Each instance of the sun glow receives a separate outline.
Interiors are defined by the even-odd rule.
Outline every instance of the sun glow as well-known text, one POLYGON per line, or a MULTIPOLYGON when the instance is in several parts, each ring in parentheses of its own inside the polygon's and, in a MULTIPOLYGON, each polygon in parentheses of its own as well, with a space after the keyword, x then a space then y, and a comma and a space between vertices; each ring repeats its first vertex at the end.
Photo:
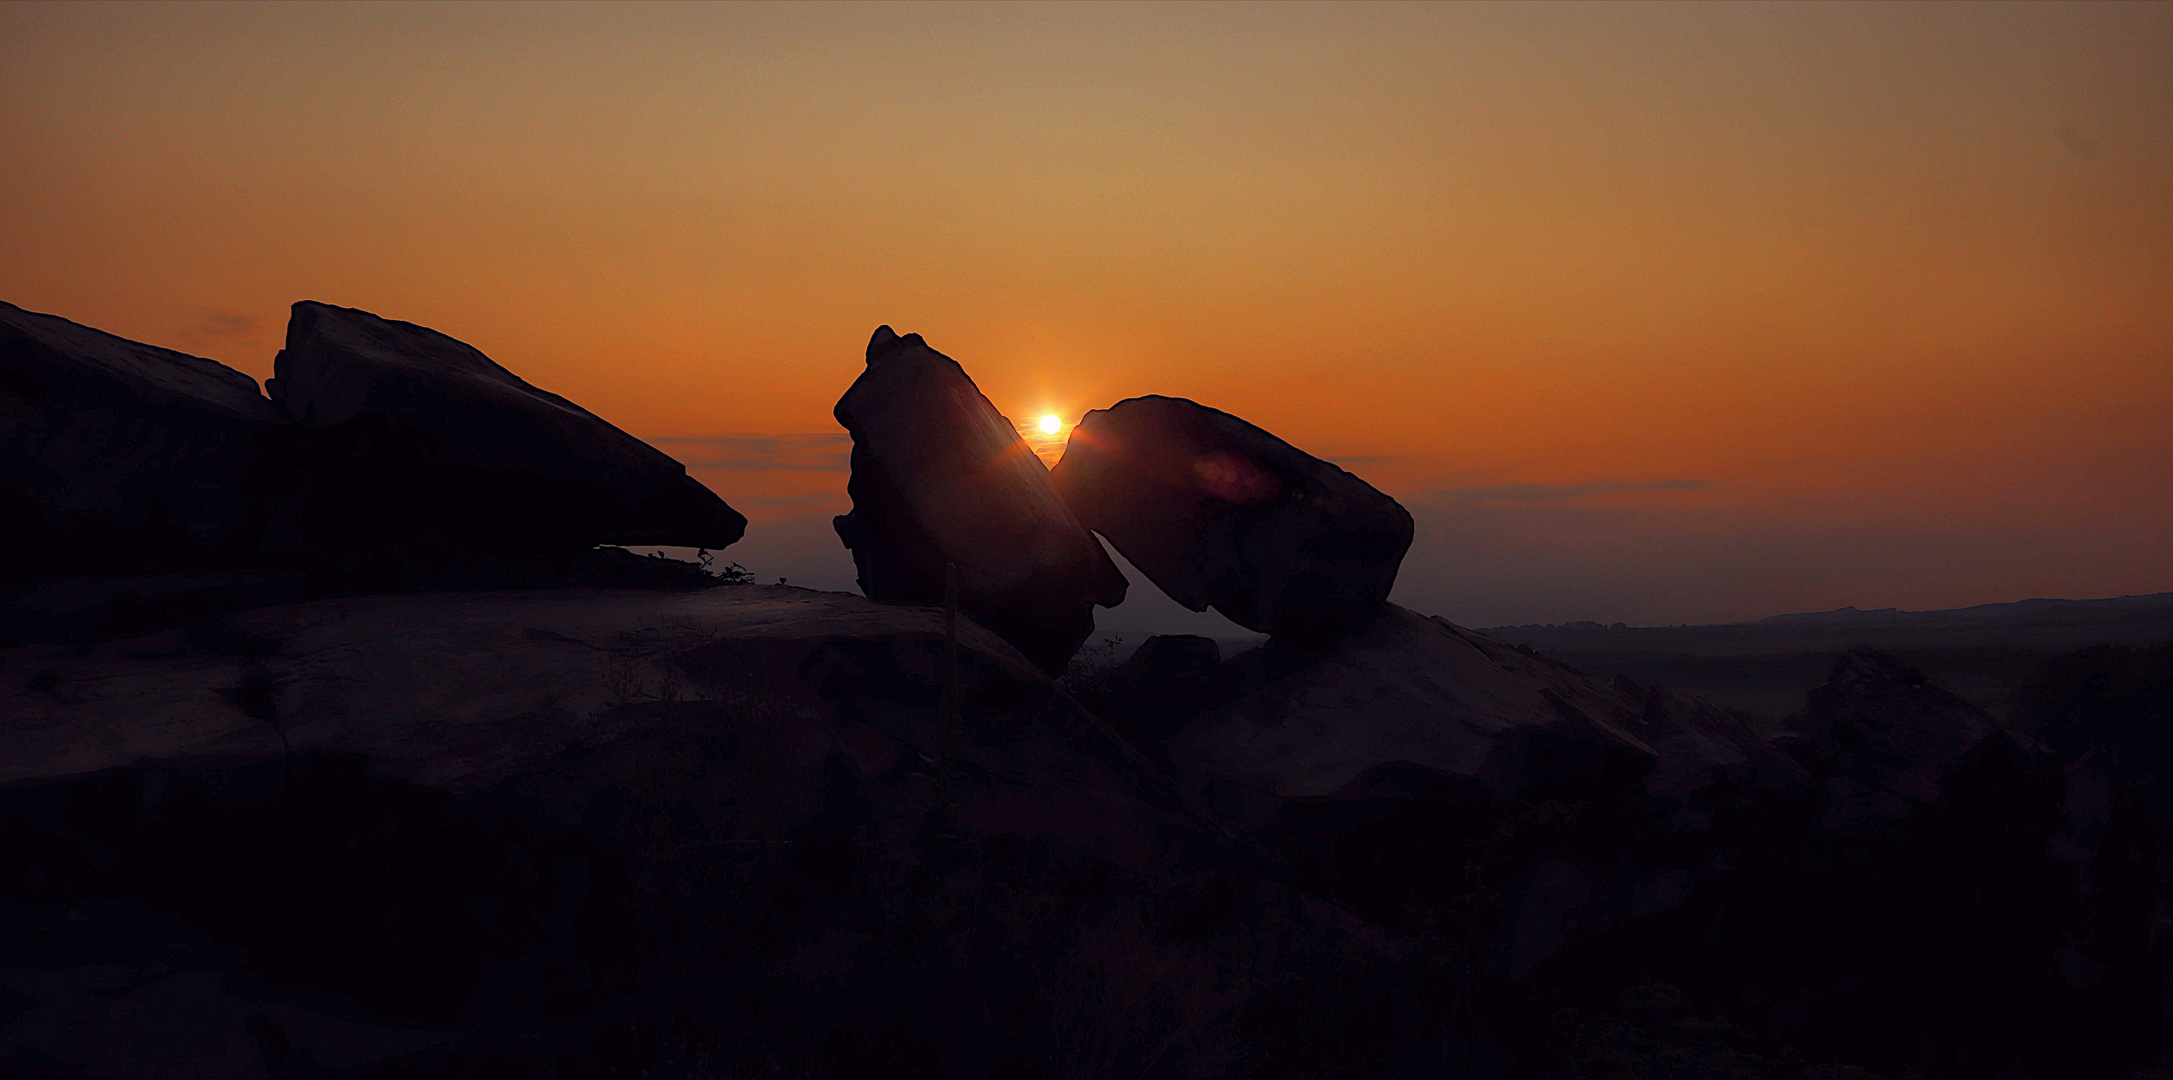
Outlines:
POLYGON ((1051 435, 1057 434, 1062 429, 1062 421, 1056 414, 1044 414, 1039 421, 1039 428, 1043 433, 1051 435))

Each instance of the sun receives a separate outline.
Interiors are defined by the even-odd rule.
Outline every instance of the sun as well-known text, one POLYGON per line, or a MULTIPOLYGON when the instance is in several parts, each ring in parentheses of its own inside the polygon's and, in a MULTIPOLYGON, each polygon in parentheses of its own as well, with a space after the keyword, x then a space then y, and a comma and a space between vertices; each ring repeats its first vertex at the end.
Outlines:
POLYGON ((1062 421, 1056 414, 1044 414, 1039 421, 1039 428, 1043 433, 1051 435, 1057 434, 1062 429, 1062 421))

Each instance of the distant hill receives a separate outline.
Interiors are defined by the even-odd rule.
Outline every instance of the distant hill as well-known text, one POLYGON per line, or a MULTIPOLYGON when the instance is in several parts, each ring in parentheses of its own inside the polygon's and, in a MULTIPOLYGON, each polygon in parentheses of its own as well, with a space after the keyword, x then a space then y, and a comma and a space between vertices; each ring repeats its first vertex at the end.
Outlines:
POLYGON ((1822 612, 1784 614, 1742 623, 1640 627, 1583 622, 1482 628, 1487 636, 1550 656, 1598 676, 1624 675, 1698 693, 1769 722, 1802 707, 1802 692, 1821 681, 1831 663, 1852 645, 1863 644, 1899 655, 1951 689, 1998 715, 2005 715, 2011 691, 2046 657, 2094 643, 2139 644, 2173 641, 2173 592, 2098 599, 2035 599, 1932 611, 1843 608, 1822 612))
POLYGON ((2033 625, 2066 625, 2140 619, 2158 624, 2173 616, 2173 592, 2167 592, 2087 600, 2040 598, 1951 609, 1911 612, 1894 608, 1864 609, 1845 607, 1829 611, 1775 615, 1758 621, 1755 625, 1814 625, 1835 626, 1888 625, 1897 623, 1938 624, 2002 622, 2033 625))

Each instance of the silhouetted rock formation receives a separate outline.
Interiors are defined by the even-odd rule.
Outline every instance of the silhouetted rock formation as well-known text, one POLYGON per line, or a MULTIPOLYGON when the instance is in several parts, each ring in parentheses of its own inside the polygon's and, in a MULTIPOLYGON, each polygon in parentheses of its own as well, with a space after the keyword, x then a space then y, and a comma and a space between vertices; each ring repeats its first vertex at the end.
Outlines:
POLYGON ((1212 606, 1242 626, 1273 634, 1305 633, 1385 601, 1413 535, 1413 519, 1398 503, 1346 471, 1307 454, 1237 417, 1178 398, 1148 395, 1088 413, 1074 431, 1051 480, 1085 526, 1101 534, 1168 595, 1197 612, 1212 606))
POLYGON ((649 544, 723 548, 742 537, 746 519, 685 473, 683 465, 563 398, 531 386, 472 347, 428 328, 316 302, 297 302, 268 390, 287 418, 313 431, 311 456, 302 466, 305 487, 291 505, 292 534, 278 539, 307 552, 344 555, 368 561, 436 561, 471 553, 581 550, 597 544, 649 544))
POLYGON ((434 331, 306 302, 297 307, 272 404, 218 365, 0 305, 0 498, 16 580, 0 596, 0 956, 0 1075, 776 1075, 812 1064, 836 1075, 1281 1077, 1335 1075, 1995 1076, 2137 1077, 2173 1038, 2173 648, 2094 648, 2048 661, 2016 700, 2026 734, 2008 730, 1891 655, 1851 648, 1770 742, 1699 698, 1574 667, 1386 602, 1411 519, 1381 493, 1235 419, 1173 398, 1132 399, 1080 425, 1055 484, 955 362, 884 327, 836 413, 854 437, 851 513, 837 520, 869 598, 754 586, 715 590, 705 569, 589 546, 600 540, 729 544, 742 521, 667 458, 434 331), (1123 665, 1050 681, 1125 586, 1082 518, 1179 597, 1275 635, 1227 662, 1211 638, 1153 637, 1123 665), (947 561, 962 578, 954 684, 940 610, 947 561), (354 596, 391 581, 441 592, 354 596))
POLYGON ((1 580, 143 568, 189 570, 247 565, 264 526, 262 504, 267 460, 281 452, 278 414, 250 377, 209 360, 138 343, 0 302, 0 492, 1 580))
POLYGON ((0 594, 0 640, 68 640, 153 624, 157 609, 182 616, 291 596, 383 587, 477 587, 662 579, 665 575, 624 572, 590 551, 598 544, 652 544, 720 548, 740 538, 745 521, 670 458, 555 395, 535 389, 462 343, 427 329, 329 305, 298 303, 268 400, 249 377, 214 363, 0 304, 0 513, 7 520, 0 583, 85 577, 138 578, 108 590, 115 603, 84 605, 51 590, 0 594), (57 603, 71 611, 52 632, 32 624, 57 603), (204 571, 243 573, 243 578, 202 578, 204 571))
POLYGON ((867 367, 838 402, 834 415, 853 437, 850 513, 835 518, 837 534, 853 553, 862 593, 881 602, 942 603, 946 561, 957 565, 960 608, 1016 646, 1046 672, 1057 673, 1093 629, 1092 607, 1121 603, 1127 585, 1121 573, 1050 487, 1046 468, 955 361, 927 346, 917 333, 899 337, 887 325, 876 330, 867 348, 867 367))
POLYGON ((37 970, 9 972, 0 1029, 0 1072, 27 1059, 54 1074, 107 1073, 113 1060, 181 1062, 199 1041, 316 1056, 314 1070, 355 1070, 409 1054, 400 1075, 603 1075, 628 1064, 697 1061, 720 1075, 762 1074, 816 1059, 849 1076, 1038 1075, 1051 1059, 1097 1063, 1106 1075, 1225 1076, 1259 1053, 1318 1066, 1339 1023, 1367 1038, 1394 993, 1392 949, 1353 917, 1264 877, 1125 746, 992 632, 960 620, 963 725, 943 719, 944 629, 940 612, 806 590, 752 586, 687 593, 572 590, 365 597, 261 609, 203 629, 86 649, 0 649, 0 952, 37 970))

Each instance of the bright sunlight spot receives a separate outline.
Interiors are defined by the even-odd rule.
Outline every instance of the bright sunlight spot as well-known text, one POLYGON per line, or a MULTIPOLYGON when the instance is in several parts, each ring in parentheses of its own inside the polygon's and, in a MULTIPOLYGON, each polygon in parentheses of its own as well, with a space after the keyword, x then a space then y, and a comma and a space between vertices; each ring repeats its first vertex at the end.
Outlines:
POLYGON ((1047 434, 1053 435, 1059 432, 1062 427, 1061 419, 1053 414, 1048 414, 1041 417, 1039 424, 1041 431, 1047 434))

